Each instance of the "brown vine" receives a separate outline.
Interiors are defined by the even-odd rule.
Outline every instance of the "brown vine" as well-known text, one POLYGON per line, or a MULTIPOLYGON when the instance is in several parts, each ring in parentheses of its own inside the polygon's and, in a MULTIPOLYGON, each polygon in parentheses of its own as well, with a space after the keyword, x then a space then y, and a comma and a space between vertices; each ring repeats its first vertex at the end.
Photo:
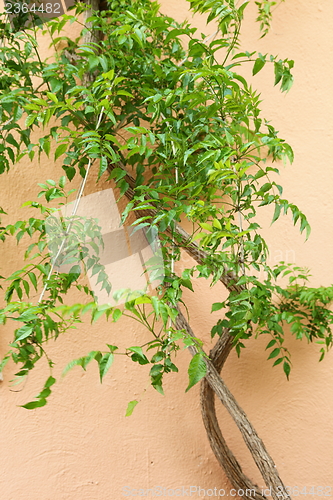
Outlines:
MULTIPOLYGON (((284 499, 291 500, 279 475, 273 460, 268 453, 264 444, 259 437, 244 411, 239 405, 220 376, 210 357, 206 358, 207 373, 202 384, 208 384, 211 390, 211 394, 203 388, 206 402, 203 407, 204 422, 210 443, 217 459, 225 471, 231 483, 236 490, 241 489, 245 492, 241 496, 249 500, 254 498, 267 499, 261 492, 243 472, 237 460, 229 449, 222 435, 216 416, 214 402, 214 395, 218 397, 227 410, 239 429, 248 448, 274 500, 284 499), (246 489, 252 490, 251 494, 246 496, 246 489), (221 445, 221 449, 217 448, 221 445)), ((214 349, 215 353, 215 362, 224 363, 231 350, 229 333, 224 332, 214 349)), ((176 319, 176 328, 185 329, 189 336, 194 337, 193 330, 178 307, 179 314, 176 319)), ((188 349, 193 357, 198 351, 195 346, 189 346, 188 349)))
MULTIPOLYGON (((239 463, 227 445, 222 433, 217 419, 215 405, 215 393, 205 378, 201 383, 200 399, 202 416, 203 421, 209 442, 217 460, 224 470, 230 482, 236 489, 245 491, 243 498, 251 500, 253 497, 252 492, 255 491, 255 498, 262 500, 265 498, 259 489, 244 473, 239 463), (247 490, 251 490, 251 497, 247 494, 247 490)), ((209 356, 217 371, 220 372, 228 356, 232 349, 232 340, 227 329, 224 329, 223 333, 214 347, 210 352, 209 356)))

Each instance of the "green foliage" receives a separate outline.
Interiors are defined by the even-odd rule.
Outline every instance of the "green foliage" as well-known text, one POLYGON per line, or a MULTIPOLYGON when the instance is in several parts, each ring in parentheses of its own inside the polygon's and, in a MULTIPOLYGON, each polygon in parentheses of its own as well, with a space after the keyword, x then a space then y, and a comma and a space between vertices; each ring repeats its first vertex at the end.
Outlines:
POLYGON ((138 403, 138 401, 137 400, 133 400, 128 403, 128 404, 125 416, 129 416, 133 414, 134 409, 138 403))
POLYGON ((186 392, 203 378, 206 374, 207 370, 203 355, 200 353, 196 353, 193 357, 190 362, 188 370, 189 378, 189 384, 186 390, 186 392))
MULTIPOLYGON (((85 370, 91 361, 97 361, 102 382, 117 355, 125 355, 139 365, 150 365, 149 374, 152 386, 163 395, 163 374, 179 371, 174 363, 177 350, 194 344, 199 351, 190 362, 188 390, 206 375, 205 355, 200 341, 173 327, 184 288, 193 291, 192 278, 208 278, 212 286, 225 274, 229 275, 230 287, 228 300, 212 304, 212 311, 226 310, 211 331, 213 337, 228 327, 238 356, 252 335, 268 334, 268 359, 281 366, 289 378, 291 363, 290 354, 285 344, 286 325, 296 337, 322 343, 321 358, 332 345, 330 302, 333 298, 332 287, 315 289, 307 287, 308 272, 284 263, 274 267, 267 265, 268 249, 256 217, 261 207, 271 206, 273 223, 284 215, 291 215, 294 223, 309 238, 310 228, 306 217, 296 205, 283 198, 283 188, 276 182, 281 161, 293 161, 293 149, 261 114, 260 96, 242 74, 242 66, 250 62, 256 76, 265 65, 271 65, 274 83, 285 93, 291 89, 293 61, 255 52, 238 52, 240 29, 247 2, 236 8, 234 0, 196 0, 190 2, 192 11, 207 15, 207 22, 217 21, 218 31, 210 37, 196 36, 196 29, 186 22, 180 23, 160 13, 157 2, 116 0, 109 3, 109 10, 94 14, 90 19, 93 28, 104 34, 98 43, 82 43, 82 36, 74 40, 61 34, 65 24, 77 22, 85 7, 78 3, 74 14, 62 16, 46 23, 46 27, 14 32, 3 22, 0 27, 6 44, 1 47, 0 124, 3 134, 0 150, 0 173, 6 172, 24 156, 40 159, 44 154, 60 164, 64 172, 58 182, 50 178, 41 184, 37 198, 45 198, 46 206, 34 200, 23 204, 37 209, 41 216, 0 226, 0 238, 4 243, 13 236, 26 247, 25 258, 30 262, 8 277, 0 277, 6 305, 0 312, 0 323, 9 319, 20 322, 2 366, 11 358, 20 368, 16 375, 20 381, 46 355, 50 369, 50 378, 36 400, 23 406, 31 409, 45 404, 54 380, 52 373, 53 362, 47 357, 46 344, 82 322, 82 316, 89 311, 92 323, 104 316, 114 322, 127 315, 145 326, 151 334, 151 342, 128 347, 123 353, 111 344, 106 351, 94 351, 69 363, 63 372, 79 365, 85 370), (99 249, 103 243, 97 221, 76 216, 61 219, 64 237, 59 239, 59 232, 47 242, 47 229, 59 223, 56 212, 48 203, 64 205, 73 191, 66 186, 77 174, 85 178, 91 165, 97 166, 98 182, 113 183, 124 197, 130 188, 128 174, 133 172, 132 198, 123 213, 122 222, 132 212, 143 211, 133 225, 137 228, 152 227, 158 230, 165 264, 165 279, 155 295, 128 296, 123 306, 97 305, 93 291, 79 280, 90 269, 109 295, 112 287, 99 257, 99 249), (180 247, 187 247, 175 229, 184 218, 193 226, 190 240, 198 242, 206 257, 179 277, 174 271, 173 263, 181 258, 180 247), (63 49, 55 51, 55 62, 42 61, 38 52, 37 32, 41 35, 51 32, 53 49, 61 42, 63 49), (67 263, 73 264, 69 273, 54 272, 51 256, 65 246, 67 263), (89 297, 90 303, 66 305, 66 294, 73 287, 89 297), (283 288, 279 279, 289 275, 289 284, 283 288), (38 301, 34 293, 43 290, 38 301), (40 138, 33 144, 36 130, 40 138), (84 84, 87 74, 94 77, 84 84)), ((262 33, 267 34, 274 2, 257 2, 262 33)), ((131 415, 137 400, 130 402, 126 414, 131 415)))
POLYGON ((54 377, 50 376, 45 383, 43 390, 36 396, 37 400, 35 401, 30 402, 24 405, 21 406, 24 408, 29 409, 33 409, 41 407, 46 405, 47 403, 47 399, 51 393, 52 392, 50 388, 56 381, 54 377))
POLYGON ((258 8, 258 14, 257 20, 260 24, 260 29, 262 33, 263 38, 269 31, 272 19, 272 11, 273 7, 279 3, 284 2, 284 0, 280 0, 280 2, 268 0, 262 0, 254 2, 258 8))

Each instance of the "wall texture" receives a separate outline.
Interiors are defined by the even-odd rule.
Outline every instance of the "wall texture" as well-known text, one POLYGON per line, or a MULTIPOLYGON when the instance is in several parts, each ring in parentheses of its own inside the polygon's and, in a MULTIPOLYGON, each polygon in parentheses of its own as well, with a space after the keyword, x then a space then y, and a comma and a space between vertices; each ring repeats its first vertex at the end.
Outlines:
MULTIPOLYGON (((143 343, 148 333, 126 319, 114 325, 100 322, 96 325, 84 324, 49 347, 51 358, 57 362, 56 373, 60 379, 47 406, 30 412, 19 407, 37 394, 45 380, 46 366, 36 368, 23 388, 9 387, 16 368, 8 364, 0 388, 0 447, 2 454, 0 481, 1 498, 8 500, 122 500, 124 488, 181 487, 224 488, 227 495, 231 487, 211 452, 201 420, 197 386, 186 394, 188 352, 179 353, 180 374, 170 374, 165 381, 165 398, 153 390, 148 383, 148 370, 139 369, 129 360, 119 357, 101 386, 96 367, 92 366, 85 372, 75 369, 62 380, 59 375, 67 362, 94 349, 103 348, 106 342, 126 345, 143 343), (140 403, 130 418, 124 416, 128 401, 138 398, 140 403)), ((311 267, 313 285, 328 285, 332 283, 333 219, 331 152, 333 148, 332 122, 333 110, 332 90, 333 4, 331 0, 287 0, 276 10, 271 33, 260 42, 254 5, 249 10, 245 20, 242 43, 246 50, 257 50, 295 59, 295 84, 289 95, 282 95, 273 85, 273 70, 267 67, 252 81, 261 93, 264 114, 294 148, 296 158, 293 167, 282 168, 281 184, 285 186, 285 194, 308 214, 313 231, 307 244, 286 216, 270 227, 271 212, 267 211, 262 218, 273 261, 286 260, 311 267)), ((332 354, 319 364, 319 347, 298 342, 287 334, 287 342, 292 354, 293 367, 289 383, 278 366, 273 370, 264 350, 266 339, 251 340, 239 360, 234 354, 230 356, 224 371, 225 380, 266 444, 285 483, 292 487, 333 486, 332 388, 333 384, 332 354)), ((35 198, 39 190, 37 183, 48 178, 60 178, 61 167, 44 158, 40 164, 24 162, 0 177, 1 206, 11 215, 4 220, 10 222, 26 216, 26 210, 19 208, 23 201, 35 198)), ((198 280, 194 283, 196 293, 187 295, 193 330, 206 339, 208 350, 210 329, 218 317, 217 313, 210 315, 210 303, 225 295, 222 285, 211 291, 206 283, 198 280)), ((219 413, 221 424, 230 446, 251 478, 264 485, 234 424, 221 407, 219 413)), ((1 248, 1 274, 13 272, 21 263, 23 244, 18 247, 9 239, 1 248)), ((186 0, 162 0, 162 11, 180 20, 189 17, 186 0)), ((1 326, 0 355, 5 353, 12 334, 13 324, 1 326)), ((196 15, 193 23, 208 35, 214 29, 196 15)), ((97 190, 94 175, 89 181, 86 194, 97 190)), ((43 56, 50 56, 46 39, 43 43, 43 56)), ((73 184, 78 187, 79 179, 75 178, 73 184)))

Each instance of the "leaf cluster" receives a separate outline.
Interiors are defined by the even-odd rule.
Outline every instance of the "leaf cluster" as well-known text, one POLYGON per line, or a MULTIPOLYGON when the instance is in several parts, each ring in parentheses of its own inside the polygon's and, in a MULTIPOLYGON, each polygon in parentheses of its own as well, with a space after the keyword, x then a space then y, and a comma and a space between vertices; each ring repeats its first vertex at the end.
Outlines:
MULTIPOLYGON (((103 35, 99 42, 83 43, 86 27, 76 40, 62 34, 66 23, 76 23, 86 7, 78 2, 75 12, 47 22, 44 26, 13 33, 4 22, 1 27, 6 44, 1 48, 0 125, 3 133, 0 148, 0 174, 27 155, 32 160, 46 155, 61 165, 63 173, 58 182, 50 178, 42 183, 38 198, 45 197, 47 206, 33 200, 24 204, 40 210, 41 218, 34 217, 0 227, 0 240, 15 236, 17 241, 33 238, 24 255, 32 262, 2 280, 7 306, 1 310, 1 322, 11 319, 24 324, 15 330, 10 352, 6 357, 21 365, 18 377, 24 377, 46 353, 44 344, 81 322, 81 315, 90 311, 94 322, 103 315, 115 321, 126 315, 145 326, 152 335, 152 340, 119 353, 113 344, 108 344, 108 352, 94 351, 70 363, 66 370, 78 365, 85 369, 93 359, 98 363, 102 381, 117 354, 124 354, 140 365, 152 364, 149 374, 153 388, 163 394, 163 374, 178 370, 173 360, 181 341, 185 347, 195 345, 198 351, 189 365, 189 389, 205 375, 204 353, 201 341, 174 327, 178 303, 183 300, 184 288, 193 291, 193 278, 209 279, 212 286, 227 273, 229 281, 229 295, 226 301, 213 303, 212 311, 227 309, 212 330, 212 336, 222 334, 227 327, 239 355, 249 337, 266 334, 270 337, 267 347, 275 365, 281 364, 288 378, 291 364, 289 351, 285 346, 285 325, 289 324, 293 335, 324 343, 320 358, 332 345, 330 301, 332 288, 313 289, 306 286, 308 272, 284 263, 274 267, 268 265, 268 249, 256 214, 265 206, 272 210, 272 224, 284 215, 291 215, 295 225, 309 237, 311 228, 301 209, 283 197, 283 189, 277 180, 281 161, 293 161, 293 149, 261 114, 260 95, 242 75, 242 67, 251 63, 254 76, 266 65, 271 65, 275 83, 284 93, 291 89, 293 61, 268 54, 238 52, 241 24, 248 2, 237 8, 233 0, 197 0, 189 2, 193 11, 208 15, 207 22, 216 21, 217 32, 210 36, 199 35, 188 22, 179 23, 160 13, 157 2, 146 0, 113 0, 106 11, 95 13, 89 19, 90 29, 103 35), (159 235, 165 266, 165 277, 155 296, 134 295, 128 290, 120 290, 113 298, 125 297, 123 308, 96 304, 94 292, 81 281, 86 271, 97 274, 99 282, 109 295, 113 289, 98 254, 103 242, 97 220, 79 217, 59 218, 49 203, 65 204, 73 191, 64 188, 77 174, 85 178, 93 164, 99 181, 115 187, 130 199, 122 215, 123 224, 131 212, 137 214, 134 229, 153 228, 159 235), (173 263, 182 258, 182 251, 196 242, 204 258, 178 276, 173 263), (39 56, 36 32, 51 35, 55 62, 42 61, 39 56), (66 305, 64 297, 73 286, 94 301, 87 304, 66 305), (23 295, 29 298, 32 285, 36 293, 42 286, 44 291, 37 303, 23 302, 23 295), (177 230, 184 219, 194 228, 185 241, 177 230), (55 265, 72 265, 68 273, 54 272, 55 265), (282 288, 279 279, 291 273, 288 286, 282 288), (31 142, 36 130, 39 134, 38 142, 31 142)), ((257 2, 261 27, 266 35, 274 2, 257 2)), ((53 383, 52 372, 48 384, 28 409, 43 405, 53 383)), ((137 402, 132 401, 128 415, 137 402)))

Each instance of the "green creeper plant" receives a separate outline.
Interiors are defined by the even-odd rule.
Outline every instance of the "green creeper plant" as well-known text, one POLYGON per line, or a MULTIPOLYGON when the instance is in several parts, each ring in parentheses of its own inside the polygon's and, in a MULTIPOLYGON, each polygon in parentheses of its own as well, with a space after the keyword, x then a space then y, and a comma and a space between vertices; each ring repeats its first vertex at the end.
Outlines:
MULTIPOLYGON (((8 353, 3 357, 2 370, 10 359, 20 366, 15 376, 22 381, 43 357, 47 358, 50 374, 37 398, 23 406, 28 409, 44 406, 56 381, 52 373, 53 362, 47 355, 47 344, 71 328, 77 328, 86 313, 93 323, 103 316, 115 323, 128 315, 146 327, 152 335, 148 344, 128 347, 124 353, 139 365, 150 364, 151 385, 163 395, 163 375, 177 370, 175 354, 182 344, 191 352, 188 390, 201 380, 203 418, 213 451, 234 487, 244 490, 243 498, 265 497, 243 472, 237 460, 227 446, 215 416, 214 395, 219 398, 235 420, 273 498, 290 498, 264 445, 218 373, 233 347, 239 356, 248 338, 266 335, 268 355, 274 366, 280 365, 288 379, 291 371, 290 353, 285 343, 285 324, 297 338, 321 344, 320 360, 332 346, 332 313, 329 306, 333 298, 333 287, 309 287, 309 271, 284 262, 272 267, 268 263, 268 249, 256 215, 261 207, 274 206, 273 223, 283 214, 289 214, 307 239, 311 229, 306 217, 298 207, 283 197, 283 187, 276 181, 281 161, 293 161, 293 149, 261 114, 259 95, 241 73, 242 66, 251 64, 254 76, 267 64, 271 66, 275 84, 285 93, 291 89, 293 60, 239 50, 242 18, 249 1, 237 6, 234 0, 195 0, 190 2, 191 10, 207 16, 207 23, 215 21, 216 29, 210 36, 201 35, 186 21, 179 23, 160 12, 158 3, 150 0, 110 0, 107 5, 77 3, 71 12, 40 25, 13 29, 3 15, 1 25, 0 123, 2 132, 0 148, 0 173, 4 173, 23 158, 50 157, 51 145, 56 144, 53 161, 61 161, 63 175, 57 180, 49 179, 40 184, 39 201, 27 201, 25 205, 37 209, 36 217, 5 224, 0 228, 0 237, 3 243, 14 235, 18 243, 27 234, 32 240, 25 252, 26 265, 9 276, 0 276, 6 305, 0 311, 0 322, 18 321, 8 353), (51 245, 47 238, 47 227, 57 209, 47 204, 57 198, 59 208, 68 202, 67 184, 77 175, 83 179, 77 198, 78 203, 91 168, 98 169, 98 182, 114 187, 128 201, 121 217, 124 224, 130 214, 137 216, 132 226, 138 229, 154 228, 159 234, 164 262, 164 279, 155 294, 128 295, 123 305, 98 304, 93 289, 79 281, 90 268, 102 287, 112 297, 112 285, 99 258, 99 249, 103 244, 98 224, 75 215, 68 221, 62 219, 67 263, 73 264, 67 273, 56 271, 52 257, 63 245, 56 237, 51 245), (220 280, 228 291, 228 299, 212 304, 212 311, 225 310, 210 333, 218 341, 209 355, 182 311, 184 287, 192 291, 193 278, 208 279, 213 287, 220 280), (37 34, 50 36, 55 62, 42 61, 39 55, 37 34), (81 23, 85 19, 80 36, 74 40, 62 34, 67 23, 81 23), (182 251, 193 257, 193 265, 177 275, 173 264, 182 258, 182 251), (82 292, 82 303, 68 305, 66 295, 72 287, 82 292), (193 231, 189 234, 181 227, 184 219, 192 223, 193 231), (39 300, 31 300, 33 290, 40 293, 39 300), (38 142, 32 142, 32 133, 39 131, 38 142), (282 287, 280 279, 288 276, 289 283, 282 287), (89 246, 94 248, 95 256, 89 258, 89 246), (77 265, 77 261, 86 262, 86 267, 77 265), (82 240, 82 231, 89 236, 82 240)), ((119 353, 117 345, 107 344, 105 351, 93 351, 69 364, 63 371, 97 361, 101 382, 119 353)), ((273 2, 256 2, 262 36, 268 32, 273 2)), ((137 403, 136 399, 129 403, 126 414, 130 416, 137 403)))

